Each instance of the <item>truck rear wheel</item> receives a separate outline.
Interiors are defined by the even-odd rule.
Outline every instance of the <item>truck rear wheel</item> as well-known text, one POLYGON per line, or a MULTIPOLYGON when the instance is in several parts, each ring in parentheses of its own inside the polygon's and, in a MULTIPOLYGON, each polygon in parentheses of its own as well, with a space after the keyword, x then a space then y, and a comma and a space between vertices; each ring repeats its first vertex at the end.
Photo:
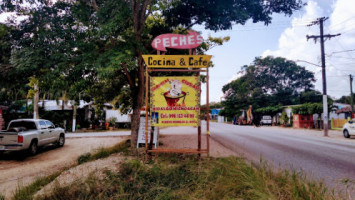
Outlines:
POLYGON ((28 153, 32 156, 37 154, 38 149, 37 142, 36 141, 32 141, 28 150, 28 153))
POLYGON ((58 147, 63 147, 65 143, 65 138, 64 134, 61 134, 59 137, 57 144, 58 147))

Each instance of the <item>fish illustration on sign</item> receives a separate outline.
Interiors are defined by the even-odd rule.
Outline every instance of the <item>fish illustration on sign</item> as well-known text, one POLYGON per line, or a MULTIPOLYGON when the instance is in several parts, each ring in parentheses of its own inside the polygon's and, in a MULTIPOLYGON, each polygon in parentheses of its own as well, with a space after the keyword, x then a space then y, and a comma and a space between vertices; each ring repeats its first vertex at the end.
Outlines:
POLYGON ((152 47, 157 50, 162 51, 166 51, 166 48, 181 49, 191 49, 195 48, 199 46, 203 43, 203 37, 196 32, 192 31, 189 31, 187 35, 179 34, 163 34, 156 37, 152 42, 152 47))

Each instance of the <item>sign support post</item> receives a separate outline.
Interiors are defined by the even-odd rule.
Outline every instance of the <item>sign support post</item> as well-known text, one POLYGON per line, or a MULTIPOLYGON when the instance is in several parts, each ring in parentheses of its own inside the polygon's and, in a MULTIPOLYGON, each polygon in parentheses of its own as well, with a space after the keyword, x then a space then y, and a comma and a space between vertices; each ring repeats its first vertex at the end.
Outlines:
POLYGON ((207 117, 206 121, 207 125, 206 124, 207 134, 206 138, 207 140, 207 153, 209 157, 209 139, 210 135, 209 124, 209 69, 207 66, 206 73, 206 111, 207 117))

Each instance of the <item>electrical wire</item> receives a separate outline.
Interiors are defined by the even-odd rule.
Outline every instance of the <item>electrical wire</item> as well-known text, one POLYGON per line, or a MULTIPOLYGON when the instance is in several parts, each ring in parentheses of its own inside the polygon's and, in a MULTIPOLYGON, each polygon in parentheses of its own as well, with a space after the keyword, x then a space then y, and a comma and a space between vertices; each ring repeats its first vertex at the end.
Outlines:
POLYGON ((347 18, 347 19, 336 24, 330 26, 329 28, 332 28, 339 25, 344 23, 350 20, 350 19, 354 19, 355 17, 355 16, 351 16, 353 17, 347 18))

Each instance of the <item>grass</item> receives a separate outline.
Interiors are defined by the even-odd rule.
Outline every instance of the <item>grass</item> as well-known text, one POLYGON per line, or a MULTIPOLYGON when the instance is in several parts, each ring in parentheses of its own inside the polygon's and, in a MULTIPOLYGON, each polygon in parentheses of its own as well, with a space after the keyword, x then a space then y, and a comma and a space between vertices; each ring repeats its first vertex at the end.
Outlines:
POLYGON ((130 140, 126 140, 126 141, 119 143, 112 147, 104 148, 100 148, 94 153, 93 154, 89 153, 84 154, 78 157, 77 161, 79 165, 83 163, 108 157, 112 154, 121 152, 125 155, 127 155, 129 153, 130 147, 130 140))
MULTIPOLYGON (((17 189, 13 198, 15 200, 28 200, 33 199, 33 195, 43 187, 51 182, 63 172, 61 171, 50 175, 51 176, 37 178, 34 182, 29 185, 25 187, 22 187, 17 189)), ((1 200, 1 196, 0 199, 1 200)))
POLYGON ((0 192, 0 200, 5 200, 5 198, 0 192))
POLYGON ((303 199, 307 200, 336 199, 332 193, 321 183, 307 180, 303 174, 292 171, 275 171, 267 165, 262 163, 258 168, 244 161, 244 159, 235 157, 221 158, 206 158, 198 159, 194 156, 185 156, 170 154, 155 157, 150 163, 144 164, 140 159, 135 159, 127 161, 121 165, 119 171, 106 171, 106 178, 98 180, 94 177, 90 177, 86 180, 76 182, 66 187, 56 187, 50 195, 39 198, 42 199, 109 199, 247 199, 281 199, 294 200, 303 199))

